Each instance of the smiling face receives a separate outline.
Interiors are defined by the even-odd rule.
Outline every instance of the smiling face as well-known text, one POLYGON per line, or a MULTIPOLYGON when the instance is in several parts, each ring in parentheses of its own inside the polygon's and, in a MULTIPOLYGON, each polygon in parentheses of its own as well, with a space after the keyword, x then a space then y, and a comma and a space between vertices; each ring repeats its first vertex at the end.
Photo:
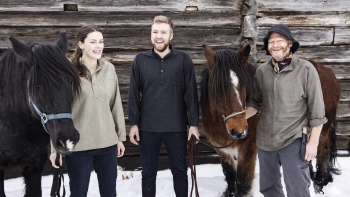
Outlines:
POLYGON ((104 42, 102 33, 97 31, 96 31, 89 33, 85 39, 84 42, 79 41, 79 47, 82 49, 83 53, 82 58, 85 60, 89 59, 92 60, 96 60, 101 58, 104 46, 104 42))
POLYGON ((290 51, 290 47, 292 47, 293 43, 283 36, 277 33, 273 32, 269 37, 268 42, 268 51, 273 57, 276 61, 283 61, 289 55, 290 51))
POLYGON ((165 23, 154 23, 152 26, 151 34, 151 38, 152 44, 155 50, 161 53, 168 49, 170 41, 173 37, 173 32, 169 24, 165 23))

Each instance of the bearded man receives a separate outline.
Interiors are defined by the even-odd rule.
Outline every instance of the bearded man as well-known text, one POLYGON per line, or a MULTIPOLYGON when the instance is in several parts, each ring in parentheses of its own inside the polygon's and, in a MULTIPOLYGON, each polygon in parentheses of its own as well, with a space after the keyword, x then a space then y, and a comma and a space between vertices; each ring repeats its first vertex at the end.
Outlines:
POLYGON ((282 24, 278 24, 269 29, 263 40, 264 44, 261 50, 266 50, 268 55, 273 56, 270 60, 258 67, 254 81, 254 90, 253 95, 247 105, 246 117, 249 118, 257 113, 261 112, 260 120, 258 124, 257 133, 257 142, 260 171, 260 192, 266 197, 285 197, 284 193, 282 189, 280 169, 282 165, 284 181, 286 186, 287 196, 292 197, 310 197, 309 187, 311 182, 310 178, 308 162, 315 158, 317 154, 317 148, 322 127, 327 121, 325 113, 322 91, 318 73, 311 63, 298 57, 294 53, 299 49, 299 42, 292 37, 290 29, 286 26, 282 24), (302 151, 302 130, 306 128, 311 128, 310 138, 307 143, 305 152, 302 151))
POLYGON ((139 146, 140 150, 142 171, 142 197, 155 197, 156 191, 156 178, 158 167, 158 160, 161 143, 164 142, 169 158, 170 168, 173 175, 174 189, 176 197, 188 197, 187 165, 186 160, 187 146, 187 142, 193 134, 199 140, 198 122, 199 114, 197 90, 193 63, 190 57, 186 52, 175 49, 169 44, 173 37, 173 33, 174 25, 170 18, 163 16, 157 16, 153 19, 151 31, 151 40, 153 45, 153 49, 139 54, 134 59, 131 70, 128 100, 128 115, 131 128, 129 136, 132 143, 139 146))

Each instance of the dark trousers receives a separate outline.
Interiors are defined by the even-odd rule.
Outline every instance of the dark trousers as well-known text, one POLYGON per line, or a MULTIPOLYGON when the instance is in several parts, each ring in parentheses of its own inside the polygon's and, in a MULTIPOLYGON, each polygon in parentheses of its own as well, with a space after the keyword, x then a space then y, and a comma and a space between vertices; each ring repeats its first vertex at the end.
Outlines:
POLYGON ((86 197, 87 195, 92 167, 93 165, 97 175, 100 193, 101 197, 116 197, 117 166, 117 146, 115 145, 106 148, 96 149, 91 150, 74 152, 70 154, 65 156, 65 163, 67 168, 68 174, 70 180, 69 184, 70 184, 71 197, 86 197))
POLYGON ((258 148, 258 154, 260 170, 260 192, 266 197, 283 197, 285 196, 282 190, 280 167, 282 166, 283 170, 284 181, 286 186, 287 194, 288 197, 310 197, 309 188, 311 180, 310 179, 310 174, 308 164, 308 162, 302 160, 300 155, 301 147, 301 139, 298 139, 289 145, 279 150, 275 151, 264 151, 258 148))
POLYGON ((186 164, 187 142, 187 132, 152 132, 140 131, 140 139, 139 144, 141 156, 142 168, 142 197, 155 197, 156 191, 156 179, 158 167, 158 159, 160 151, 161 142, 163 141, 165 145, 169 159, 170 167, 173 177, 174 190, 177 197, 187 197, 188 195, 187 162, 186 164))

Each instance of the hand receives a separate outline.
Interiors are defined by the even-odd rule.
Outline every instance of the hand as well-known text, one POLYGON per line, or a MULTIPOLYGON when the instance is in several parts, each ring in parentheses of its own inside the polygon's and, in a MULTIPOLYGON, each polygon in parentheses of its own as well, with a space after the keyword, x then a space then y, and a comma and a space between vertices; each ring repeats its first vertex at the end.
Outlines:
POLYGON ((60 168, 58 167, 62 166, 62 156, 60 153, 60 157, 59 160, 60 166, 57 166, 55 163, 56 158, 57 154, 58 153, 51 153, 49 158, 53 167, 56 168, 60 168))
POLYGON ((306 148, 305 159, 306 161, 310 161, 314 159, 317 155, 317 151, 318 143, 316 143, 312 141, 308 140, 310 141, 306 144, 306 148))
POLYGON ((130 131, 129 136, 131 144, 132 143, 136 145, 138 145, 138 141, 140 140, 139 134, 139 130, 137 125, 132 125, 130 131))
POLYGON ((196 144, 198 143, 200 134, 197 126, 190 126, 188 134, 188 141, 190 140, 192 135, 194 135, 196 139, 197 139, 196 144))
POLYGON ((123 143, 124 142, 118 142, 117 147, 117 157, 122 157, 123 156, 125 151, 125 147, 123 143))

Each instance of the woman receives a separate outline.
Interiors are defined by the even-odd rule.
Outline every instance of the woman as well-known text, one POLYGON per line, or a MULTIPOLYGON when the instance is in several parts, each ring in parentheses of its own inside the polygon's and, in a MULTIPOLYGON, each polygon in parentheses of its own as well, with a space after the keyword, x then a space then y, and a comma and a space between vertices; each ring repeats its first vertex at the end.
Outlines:
MULTIPOLYGON (((77 35, 77 46, 72 61, 80 76, 81 81, 82 93, 80 97, 75 99, 72 105, 72 112, 74 125, 80 134, 80 140, 71 154, 64 156, 70 182, 71 197, 87 197, 90 175, 93 165, 97 174, 99 185, 99 189, 101 197, 116 197, 117 165, 117 157, 123 156, 125 149, 122 141, 126 140, 124 115, 121 100, 117 77, 114 65, 101 58, 104 45, 102 32, 87 26, 82 26, 77 35)), ((52 146, 50 158, 53 167, 58 168, 55 164, 56 152, 52 146)), ((59 163, 62 165, 62 158, 59 163)))

